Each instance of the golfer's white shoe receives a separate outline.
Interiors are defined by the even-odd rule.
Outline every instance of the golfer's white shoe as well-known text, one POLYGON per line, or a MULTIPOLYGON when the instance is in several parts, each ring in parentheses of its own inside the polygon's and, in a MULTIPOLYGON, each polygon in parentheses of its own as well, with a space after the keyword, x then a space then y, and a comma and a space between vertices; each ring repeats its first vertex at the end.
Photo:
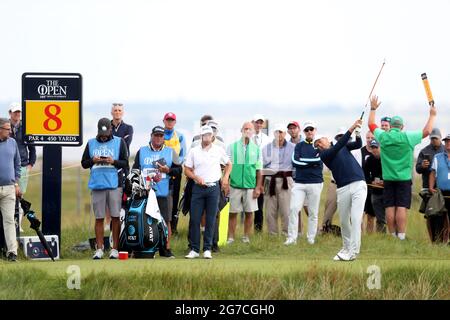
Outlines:
POLYGON ((242 238, 242 242, 245 243, 249 244, 250 242, 250 240, 248 236, 243 236, 242 238))
POLYGON ((93 259, 95 260, 102 259, 104 255, 104 251, 101 249, 97 249, 95 252, 94 256, 93 254, 93 259))
POLYGON ((308 238, 307 241, 310 245, 314 245, 315 241, 313 238, 308 238))
POLYGON ((284 243, 284 245, 293 245, 297 243, 297 242, 296 240, 291 238, 287 238, 287 239, 284 243))
POLYGON ((346 250, 347 249, 341 249, 343 250, 339 251, 333 259, 335 261, 351 261, 355 260, 356 256, 352 253, 346 250))
POLYGON ((227 241, 227 244, 231 244, 235 241, 234 240, 233 238, 229 238, 227 241))
POLYGON ((111 249, 109 257, 111 259, 118 259, 119 255, 118 250, 114 249, 111 249))
POLYGON ((186 259, 192 259, 197 258, 199 257, 199 253, 198 253, 193 250, 191 250, 188 255, 185 256, 186 259))
POLYGON ((212 255, 210 250, 205 250, 203 254, 203 258, 208 259, 212 259, 212 255))

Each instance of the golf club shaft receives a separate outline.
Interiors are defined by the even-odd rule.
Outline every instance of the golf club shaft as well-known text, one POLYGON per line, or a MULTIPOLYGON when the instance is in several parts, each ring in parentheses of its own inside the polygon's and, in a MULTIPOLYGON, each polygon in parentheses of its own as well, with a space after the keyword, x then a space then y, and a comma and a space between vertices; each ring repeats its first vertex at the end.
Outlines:
MULTIPOLYGON (((384 67, 385 63, 385 61, 383 61, 383 62, 376 78, 369 94, 365 105, 364 108, 364 110, 366 109, 371 97, 378 80, 384 67)), ((363 112, 360 119, 362 120, 363 114, 364 116, 364 111, 363 112)))

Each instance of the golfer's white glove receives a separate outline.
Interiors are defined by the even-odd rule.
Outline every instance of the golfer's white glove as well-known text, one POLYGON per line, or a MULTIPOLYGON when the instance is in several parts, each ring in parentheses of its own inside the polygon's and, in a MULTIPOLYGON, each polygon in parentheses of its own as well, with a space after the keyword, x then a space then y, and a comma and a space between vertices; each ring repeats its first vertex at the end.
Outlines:
POLYGON ((356 135, 356 136, 360 136, 361 134, 361 127, 357 126, 354 131, 356 135))

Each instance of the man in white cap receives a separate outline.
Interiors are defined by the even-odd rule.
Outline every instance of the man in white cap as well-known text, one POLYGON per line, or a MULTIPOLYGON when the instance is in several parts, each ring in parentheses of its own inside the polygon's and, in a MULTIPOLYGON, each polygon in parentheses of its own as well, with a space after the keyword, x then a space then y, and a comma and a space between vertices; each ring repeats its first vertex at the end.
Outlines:
MULTIPOLYGON (((260 148, 261 152, 263 147, 271 143, 271 139, 262 131, 265 123, 265 118, 262 114, 257 114, 253 116, 252 122, 255 130, 252 138, 253 142, 260 148)), ((258 199, 258 209, 254 213, 254 228, 255 232, 261 232, 263 228, 264 216, 263 210, 264 202, 264 194, 262 191, 258 199)))
POLYGON ((186 176, 194 181, 191 200, 189 229, 191 245, 191 251, 184 258, 191 259, 199 257, 200 247, 200 222, 203 211, 206 211, 206 223, 203 242, 203 257, 206 259, 212 259, 211 249, 212 251, 214 229, 218 210, 220 190, 220 185, 219 181, 221 180, 222 188, 226 195, 229 191, 229 178, 232 167, 232 165, 225 151, 212 143, 213 131, 210 126, 205 125, 201 129, 202 143, 198 146, 191 149, 186 157, 184 165, 186 176), (225 166, 223 177, 222 172, 221 165, 225 166))
POLYGON ((337 188, 337 201, 339 212, 341 225, 343 244, 343 248, 338 252, 334 258, 335 261, 350 261, 356 259, 356 255, 360 253, 361 237, 361 226, 365 200, 367 195, 367 187, 364 174, 362 169, 350 152, 353 149, 359 149, 362 145, 361 137, 357 136, 355 144, 348 144, 349 139, 357 127, 361 128, 362 120, 358 119, 348 130, 340 140, 333 147, 326 136, 316 136, 314 140, 314 144, 320 151, 320 157, 323 162, 332 172, 336 182, 337 188))
POLYGON ((296 244, 298 233, 298 223, 299 211, 303 206, 306 199, 308 202, 308 225, 307 240, 309 244, 314 244, 318 225, 318 214, 320 202, 320 197, 323 186, 323 165, 320 159, 318 151, 314 148, 313 143, 314 136, 316 132, 316 124, 311 121, 307 121, 304 125, 304 130, 306 139, 295 146, 295 150, 292 156, 292 163, 296 170, 295 175, 295 184, 291 191, 291 198, 288 235, 285 245, 296 244))
MULTIPOLYGON (((213 144, 225 150, 227 150, 222 138, 218 136, 219 128, 218 122, 212 119, 208 119, 210 120, 205 120, 207 126, 210 126, 213 132, 212 141, 213 144)), ((219 252, 218 240, 219 236, 219 226, 220 216, 218 213, 213 239, 213 243, 212 252, 219 252)), ((202 141, 200 134, 191 144, 191 149, 200 145, 202 141)), ((205 214, 202 215, 201 224, 202 230, 204 230, 205 222, 205 214)))
POLYGON ((270 175, 265 174, 265 210, 269 234, 274 235, 278 235, 278 216, 281 216, 282 234, 287 235, 288 231, 291 191, 294 184, 292 176, 293 167, 292 164, 292 156, 294 152, 295 145, 285 139, 286 135, 286 125, 279 124, 274 127, 273 133, 275 137, 272 143, 268 144, 264 147, 262 152, 263 156, 263 167, 268 174, 270 170, 270 175))
POLYGON ((264 116, 260 114, 256 114, 253 118, 252 122, 254 126, 255 130, 255 132, 253 136, 253 140, 255 144, 261 148, 270 143, 271 143, 271 139, 261 130, 264 128, 265 120, 264 116))
MULTIPOLYGON (((22 109, 19 103, 12 103, 9 108, 9 114, 10 118, 11 130, 10 136, 15 139, 19 150, 21 161, 21 176, 19 182, 19 186, 22 196, 26 193, 28 184, 28 177, 36 161, 36 150, 35 146, 31 145, 26 145, 23 140, 22 132, 22 128, 21 113, 22 109)), ((24 232, 21 226, 22 221, 23 213, 21 206, 19 206, 19 222, 20 232, 24 232)))
MULTIPOLYGON (((213 120, 207 120, 206 125, 210 126, 212 128, 213 132, 212 143, 226 150, 226 147, 224 141, 223 143, 223 138, 219 137, 218 135, 219 129, 219 125, 217 121, 213 120)), ((196 147, 201 144, 202 141, 199 136, 199 138, 193 141, 191 145, 191 149, 192 148, 196 147)))

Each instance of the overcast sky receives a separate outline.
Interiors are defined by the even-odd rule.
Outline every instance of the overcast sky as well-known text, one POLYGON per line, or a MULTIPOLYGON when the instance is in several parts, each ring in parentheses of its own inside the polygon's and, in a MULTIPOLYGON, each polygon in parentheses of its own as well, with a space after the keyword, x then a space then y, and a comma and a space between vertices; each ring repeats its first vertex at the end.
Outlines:
POLYGON ((0 101, 6 111, 8 102, 20 100, 21 91, 20 82, 22 72, 78 72, 82 74, 85 111, 91 105, 105 104, 119 100, 130 104, 140 102, 187 102, 191 104, 260 104, 271 107, 260 111, 270 117, 277 117, 277 108, 284 110, 296 105, 291 118, 314 118, 314 108, 321 106, 340 106, 339 118, 349 115, 351 120, 360 113, 381 64, 386 58, 386 64, 376 89, 383 103, 384 113, 402 113, 408 121, 416 121, 413 117, 427 117, 427 102, 419 74, 427 71, 437 106, 440 110, 438 124, 449 127, 450 79, 449 19, 450 1, 423 0, 329 1, 238 0, 170 1, 103 1, 1 0, 0 5, 0 101))

